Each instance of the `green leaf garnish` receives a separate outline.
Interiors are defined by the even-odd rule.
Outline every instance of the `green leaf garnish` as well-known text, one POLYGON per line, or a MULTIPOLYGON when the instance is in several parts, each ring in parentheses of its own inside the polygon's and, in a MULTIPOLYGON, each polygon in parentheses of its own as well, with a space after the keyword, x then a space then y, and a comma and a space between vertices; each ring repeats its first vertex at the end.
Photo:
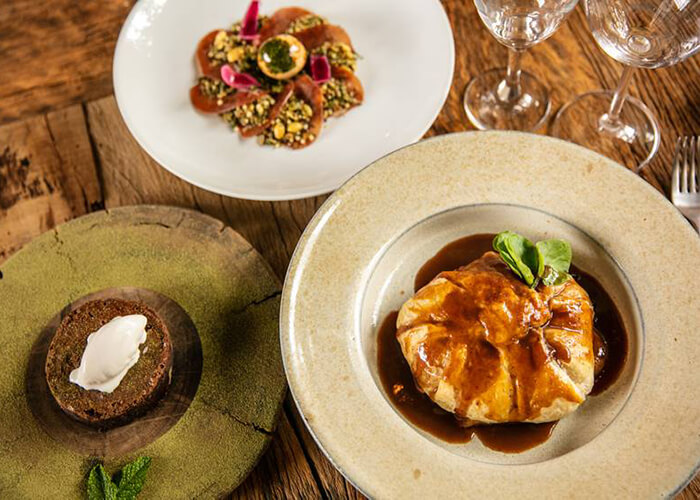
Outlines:
POLYGON ((95 465, 91 470, 88 477, 87 486, 87 496, 88 500, 134 500, 143 488, 147 471, 151 461, 150 457, 140 457, 124 466, 120 474, 118 484, 116 484, 106 471, 102 464, 95 465))
POLYGON ((534 288, 541 279, 546 286, 559 285, 569 280, 568 271, 570 267, 572 256, 572 252, 570 244, 564 240, 556 239, 543 240, 534 244, 523 236, 511 231, 505 231, 498 234, 494 239, 492 245, 509 268, 529 286, 534 288))
POLYGON ((558 239, 550 239, 537 242, 536 245, 542 257, 542 261, 546 271, 542 278, 543 283, 548 286, 563 284, 569 277, 568 272, 570 267, 572 256, 572 250, 570 244, 566 241, 558 239))
POLYGON ((145 480, 147 471, 151 462, 151 457, 140 457, 128 464, 122 469, 121 476, 118 485, 117 500, 127 500, 134 499, 140 492, 143 487, 145 480))
POLYGON ((498 234, 493 241, 493 246, 499 253, 513 271, 530 286, 534 286, 537 277, 540 269, 540 259, 537 248, 531 241, 516 233, 509 231, 505 231, 498 234))
POLYGON ((544 265, 552 267, 555 270, 559 272, 568 272, 571 263, 572 255, 572 250, 570 244, 566 241, 558 239, 549 239, 537 242, 536 246, 539 250, 544 260, 544 265))
POLYGON ((88 479, 87 492, 88 500, 116 500, 118 488, 116 484, 114 484, 101 463, 91 469, 88 479))

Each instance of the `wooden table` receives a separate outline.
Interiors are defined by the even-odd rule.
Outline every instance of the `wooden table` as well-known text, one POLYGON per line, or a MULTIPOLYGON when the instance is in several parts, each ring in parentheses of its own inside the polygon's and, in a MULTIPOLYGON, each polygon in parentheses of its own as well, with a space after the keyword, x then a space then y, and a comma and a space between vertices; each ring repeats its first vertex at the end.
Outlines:
MULTIPOLYGON (((0 237, 0 271, 2 262, 34 237, 63 222, 93 211, 125 205, 153 203, 187 207, 205 212, 229 224, 252 243, 282 279, 293 250, 306 224, 327 196, 288 202, 256 202, 222 197, 191 186, 158 166, 135 142, 122 121, 112 94, 111 69, 112 55, 119 29, 131 6, 132 0, 104 0, 97 2, 6 0, 0 3, 0 237)), ((288 396, 272 446, 249 478, 233 493, 233 497, 286 498, 350 498, 363 496, 330 465, 307 431, 292 401, 288 396)), ((524 58, 524 67, 550 85, 554 110, 580 92, 614 86, 621 68, 595 46, 580 5, 554 37, 534 48, 524 58)), ((660 153, 642 176, 657 189, 668 192, 673 142, 678 134, 700 133, 700 58, 695 58, 668 69, 637 72, 631 93, 641 98, 659 118, 663 138, 660 153)), ((484 70, 505 64, 506 51, 485 31, 470 0, 443 0, 455 33, 457 53, 454 81, 447 103, 427 136, 471 129, 461 105, 461 94, 470 77, 484 70)), ((678 496, 685 499, 700 498, 700 476, 678 496)))

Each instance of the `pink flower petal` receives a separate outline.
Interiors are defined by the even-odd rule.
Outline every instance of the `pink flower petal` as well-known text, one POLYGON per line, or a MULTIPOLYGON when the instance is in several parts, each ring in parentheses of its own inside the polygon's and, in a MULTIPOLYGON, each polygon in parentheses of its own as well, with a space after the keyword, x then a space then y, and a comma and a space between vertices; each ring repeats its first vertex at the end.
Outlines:
POLYGON ((320 84, 327 82, 331 77, 331 67, 326 55, 312 55, 310 62, 310 73, 315 83, 320 84))
POLYGON ((232 87, 234 82, 235 76, 235 72, 231 66, 226 64, 221 67, 220 72, 221 79, 228 85, 232 87))
POLYGON ((221 67, 220 75, 223 81, 229 86, 238 90, 246 90, 254 87, 259 86, 259 82, 252 76, 246 73, 241 73, 235 72, 231 66, 226 64, 221 67))
POLYGON ((250 41, 255 40, 258 36, 258 24, 259 2, 258 0, 252 0, 243 19, 240 34, 241 39, 250 41))

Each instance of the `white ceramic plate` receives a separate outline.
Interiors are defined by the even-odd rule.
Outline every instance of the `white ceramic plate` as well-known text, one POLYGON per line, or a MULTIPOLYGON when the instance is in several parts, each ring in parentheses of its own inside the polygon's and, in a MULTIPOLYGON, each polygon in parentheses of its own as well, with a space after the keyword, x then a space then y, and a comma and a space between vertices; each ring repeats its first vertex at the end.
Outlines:
POLYGON ((451 83, 454 63, 454 45, 449 21, 438 0, 266 0, 261 3, 261 14, 270 14, 280 7, 297 5, 318 13, 346 29, 362 58, 359 62, 357 73, 365 89, 365 103, 339 119, 328 120, 318 140, 311 146, 299 151, 259 147, 255 139, 242 140, 218 117, 198 114, 190 104, 189 90, 196 82, 194 52, 199 39, 214 29, 227 27, 242 17, 247 7, 248 0, 140 0, 133 8, 120 33, 114 57, 113 80, 118 106, 130 131, 145 150, 165 168, 192 184, 221 194, 251 199, 272 200, 300 198, 330 192, 371 161, 391 151, 420 139, 431 125, 442 107, 451 83))
POLYGON ((304 232, 291 263, 283 292, 280 325, 284 362, 293 397, 317 441, 340 471, 371 498, 638 498, 669 496, 691 478, 700 458, 700 364, 700 302, 695 275, 700 256, 700 240, 690 226, 660 194, 628 170, 593 152, 552 138, 510 132, 482 132, 442 136, 407 147, 378 160, 350 180, 327 200, 304 232), (582 407, 559 423, 549 441, 523 454, 507 455, 484 448, 477 439, 462 445, 449 445, 418 429, 400 415, 385 396, 377 375, 376 334, 379 322, 411 295, 414 272, 444 245, 467 234, 516 230, 534 239, 559 236, 572 242, 575 264, 598 279, 617 304, 630 337, 630 352, 623 373, 611 389, 586 401, 582 407))

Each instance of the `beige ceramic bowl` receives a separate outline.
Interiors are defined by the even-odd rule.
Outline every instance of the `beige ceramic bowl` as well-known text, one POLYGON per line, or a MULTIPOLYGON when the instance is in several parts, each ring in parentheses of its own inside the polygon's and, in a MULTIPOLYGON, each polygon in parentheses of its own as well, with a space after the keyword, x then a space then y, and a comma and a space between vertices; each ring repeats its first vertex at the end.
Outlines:
POLYGON ((316 440, 339 470, 367 495, 380 498, 515 498, 636 498, 669 496, 691 478, 700 458, 700 364, 700 297, 695 276, 700 260, 700 239, 664 197, 630 171, 586 149, 546 137, 510 132, 450 134, 416 144, 386 156, 359 173, 328 199, 307 228, 292 259, 282 298, 281 339, 287 375, 294 398, 316 440), (484 448, 477 440, 461 445, 447 444, 414 427, 395 410, 384 394, 377 374, 376 333, 379 322, 411 295, 413 278, 418 268, 448 242, 469 234, 507 230, 519 231, 534 239, 559 236, 572 242, 575 264, 597 278, 616 301, 630 336, 630 353, 622 375, 611 389, 587 402, 572 415, 562 420, 548 442, 527 452, 510 456, 484 448))

